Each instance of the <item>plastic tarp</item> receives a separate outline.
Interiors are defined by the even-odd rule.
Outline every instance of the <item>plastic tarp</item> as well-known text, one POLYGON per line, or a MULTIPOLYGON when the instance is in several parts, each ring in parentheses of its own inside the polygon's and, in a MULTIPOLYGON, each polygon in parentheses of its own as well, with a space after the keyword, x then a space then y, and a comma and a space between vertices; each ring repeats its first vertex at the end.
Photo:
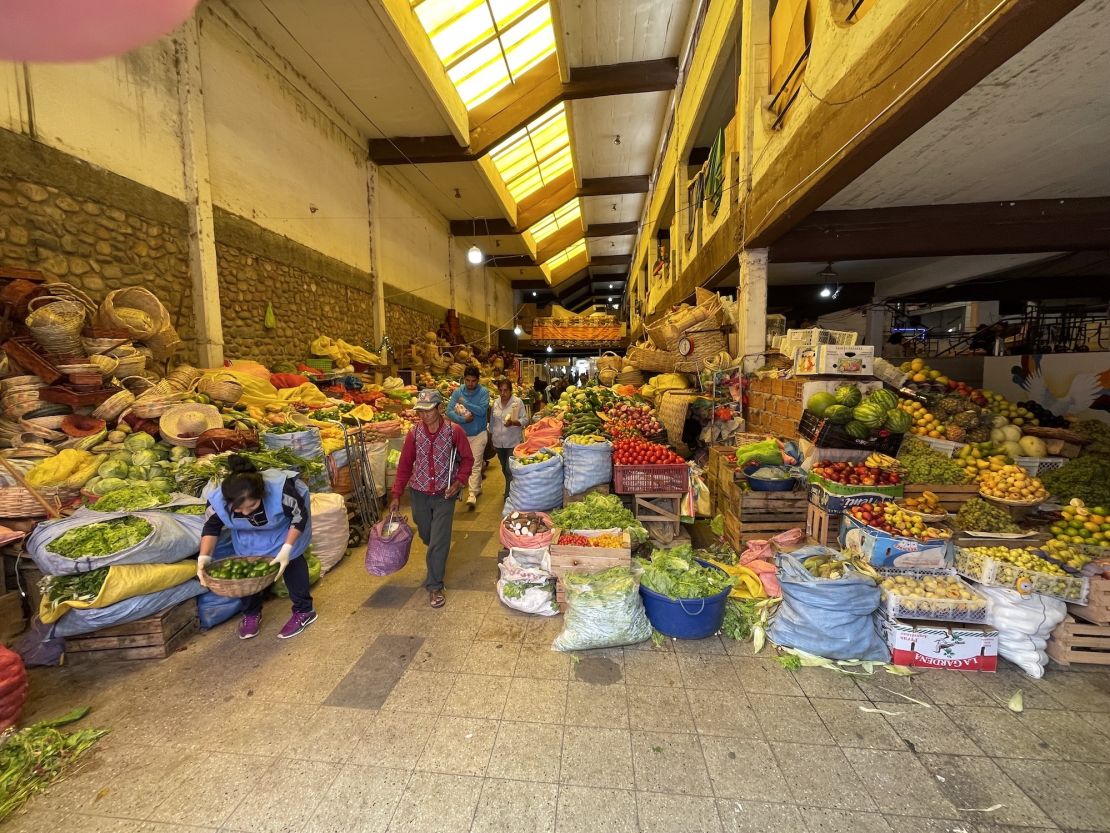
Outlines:
POLYGON ((608 442, 589 444, 580 444, 568 440, 563 446, 564 462, 564 482, 566 491, 573 495, 581 494, 595 486, 609 483, 612 478, 612 445, 608 442))
POLYGON ((561 506, 563 499, 563 458, 558 454, 554 454, 551 458, 545 461, 522 466, 515 458, 510 459, 510 469, 513 478, 510 484, 510 492, 505 504, 503 516, 515 511, 547 511, 561 506))
POLYGON ((545 549, 525 549, 513 548, 498 566, 500 577, 496 585, 498 596, 507 607, 527 613, 547 616, 558 615, 559 608, 555 598, 555 577, 549 572, 549 560, 545 549))
POLYGON ((199 530, 195 529, 197 518, 203 523, 203 516, 182 516, 155 510, 123 512, 97 512, 82 507, 69 517, 41 523, 27 540, 26 551, 45 575, 65 575, 86 572, 102 567, 120 564, 141 564, 176 563, 199 552, 199 530), (72 559, 50 552, 47 546, 67 531, 91 524, 129 516, 139 517, 151 524, 152 530, 143 540, 133 546, 100 556, 72 559))
POLYGON ((142 619, 206 592, 198 580, 194 579, 165 590, 124 600, 108 607, 83 610, 74 610, 55 623, 49 634, 49 638, 70 637, 142 619))
POLYGON ((237 370, 234 366, 228 369, 223 369, 206 374, 203 378, 208 379, 229 374, 243 386, 243 393, 238 403, 249 406, 286 405, 295 402, 300 402, 317 407, 327 406, 328 398, 313 383, 307 383, 294 387, 277 389, 270 382, 270 375, 268 369, 264 377, 252 372, 237 370))
POLYGON ((880 588, 870 577, 855 573, 840 579, 818 579, 806 570, 800 560, 810 556, 830 552, 825 547, 813 547, 800 549, 795 555, 783 554, 779 556, 779 578, 783 600, 767 635, 775 644, 799 649, 829 659, 849 660, 853 659, 889 662, 889 650, 876 625, 874 616, 880 604, 880 588))
POLYGON ((196 576, 196 565, 191 560, 174 564, 148 564, 118 565, 110 567, 96 599, 88 600, 69 599, 54 606, 45 595, 41 599, 39 615, 42 622, 49 624, 61 619, 68 611, 107 607, 130 598, 171 588, 190 580, 196 576))

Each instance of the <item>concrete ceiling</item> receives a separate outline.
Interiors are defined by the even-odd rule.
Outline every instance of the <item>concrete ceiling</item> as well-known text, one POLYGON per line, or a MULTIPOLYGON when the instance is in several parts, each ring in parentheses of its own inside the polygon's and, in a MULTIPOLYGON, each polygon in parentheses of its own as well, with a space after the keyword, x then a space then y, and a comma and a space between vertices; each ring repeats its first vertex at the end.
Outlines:
POLYGON ((678 56, 693 0, 556 0, 567 62, 570 67, 599 66, 678 56))
POLYGON ((446 163, 396 166, 390 169, 409 184, 414 190, 422 195, 448 220, 466 220, 503 216, 503 210, 477 163, 456 162, 446 163), (455 188, 461 196, 455 197, 455 188))
POLYGON ((829 201, 823 208, 849 209, 1021 199, 1110 196, 1110 154, 1106 151, 1110 119, 1110 0, 1088 0, 978 84, 829 201))
POLYGON ((594 224, 624 222, 639 222, 644 204, 645 194, 626 194, 620 195, 582 198, 583 214, 587 224, 594 224))
POLYGON ((572 127, 575 143, 576 158, 581 176, 585 178, 638 175, 650 172, 671 93, 666 91, 580 100, 571 103, 572 127))

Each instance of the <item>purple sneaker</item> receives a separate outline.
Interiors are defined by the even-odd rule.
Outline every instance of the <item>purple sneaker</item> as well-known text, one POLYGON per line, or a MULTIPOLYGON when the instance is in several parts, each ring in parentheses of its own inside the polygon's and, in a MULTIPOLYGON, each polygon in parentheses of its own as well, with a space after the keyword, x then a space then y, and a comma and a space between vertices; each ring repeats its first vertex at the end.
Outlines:
POLYGON ((262 617, 261 613, 248 613, 243 616, 239 628, 239 638, 244 640, 252 638, 258 635, 262 617))
POLYGON ((278 634, 279 639, 286 639, 291 638, 299 634, 304 630, 318 618, 316 612, 314 610, 305 612, 294 612, 292 616, 278 634))

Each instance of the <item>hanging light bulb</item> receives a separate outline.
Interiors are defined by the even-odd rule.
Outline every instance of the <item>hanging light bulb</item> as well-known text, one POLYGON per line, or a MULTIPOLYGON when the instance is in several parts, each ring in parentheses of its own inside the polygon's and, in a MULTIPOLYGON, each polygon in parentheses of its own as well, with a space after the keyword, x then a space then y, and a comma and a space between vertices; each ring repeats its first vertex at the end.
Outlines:
POLYGON ((832 289, 828 286, 824 286, 820 291, 819 295, 823 298, 829 298, 832 294, 832 289))
POLYGON ((548 345, 546 348, 546 352, 548 353, 552 353, 553 351, 553 349, 551 345, 548 345))
POLYGON ((467 251, 467 258, 469 263, 475 265, 481 264, 483 260, 483 254, 480 248, 476 245, 472 245, 467 251))
POLYGON ((522 330, 519 324, 516 324, 513 329, 514 335, 518 336, 518 337, 522 334, 522 330))
POLYGON ((536 291, 532 291, 532 297, 536 298, 538 293, 536 291))

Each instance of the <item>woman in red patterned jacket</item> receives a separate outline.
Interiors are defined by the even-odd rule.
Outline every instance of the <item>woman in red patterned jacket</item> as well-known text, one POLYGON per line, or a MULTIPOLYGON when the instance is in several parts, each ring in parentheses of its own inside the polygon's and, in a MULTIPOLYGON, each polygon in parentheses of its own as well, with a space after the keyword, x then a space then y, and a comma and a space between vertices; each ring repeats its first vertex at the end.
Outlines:
POLYGON ((446 562, 450 546, 455 505, 461 489, 467 482, 475 462, 467 436, 461 426, 444 419, 441 409, 443 398, 436 389, 424 389, 418 395, 414 408, 422 419, 407 435, 402 450, 392 491, 391 511, 397 511, 404 488, 409 487, 413 518, 426 549, 427 578, 425 584, 432 608, 441 608, 445 603, 443 584, 446 562))

